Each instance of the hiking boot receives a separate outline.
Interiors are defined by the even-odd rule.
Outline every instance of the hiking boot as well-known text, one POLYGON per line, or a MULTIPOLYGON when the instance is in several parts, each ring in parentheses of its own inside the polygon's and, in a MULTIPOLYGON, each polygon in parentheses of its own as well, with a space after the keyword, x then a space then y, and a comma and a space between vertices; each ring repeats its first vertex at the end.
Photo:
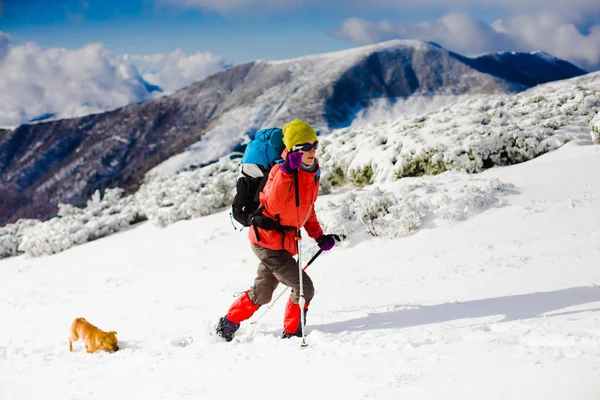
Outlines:
POLYGON ((289 333, 285 331, 283 331, 282 334, 281 339, 288 339, 294 337, 300 337, 302 336, 301 331, 299 332, 293 333, 289 333))
POLYGON ((228 342, 232 341, 235 333, 239 328, 241 324, 236 324, 232 322, 225 316, 225 317, 220 318, 219 322, 216 328, 216 334, 224 339, 228 342))

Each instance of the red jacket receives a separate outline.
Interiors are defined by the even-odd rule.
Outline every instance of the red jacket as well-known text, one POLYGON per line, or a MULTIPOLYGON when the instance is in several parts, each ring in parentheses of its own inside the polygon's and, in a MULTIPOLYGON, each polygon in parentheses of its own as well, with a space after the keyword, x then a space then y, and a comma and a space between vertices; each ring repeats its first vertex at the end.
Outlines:
MULTIPOLYGON (((290 175, 283 172, 277 164, 271 170, 266 184, 260 195, 260 203, 264 206, 263 215, 273 219, 279 218, 280 224, 286 226, 303 227, 311 238, 315 239, 322 235, 323 231, 318 221, 314 208, 314 204, 317 198, 320 180, 320 174, 318 165, 314 172, 307 172, 299 169, 298 174, 300 206, 296 208, 294 174, 290 175)), ((251 227, 248 232, 251 243, 274 250, 286 250, 293 256, 297 254, 297 245, 295 237, 296 233, 292 230, 283 232, 275 230, 265 230, 257 227, 260 241, 256 237, 255 230, 251 227)))

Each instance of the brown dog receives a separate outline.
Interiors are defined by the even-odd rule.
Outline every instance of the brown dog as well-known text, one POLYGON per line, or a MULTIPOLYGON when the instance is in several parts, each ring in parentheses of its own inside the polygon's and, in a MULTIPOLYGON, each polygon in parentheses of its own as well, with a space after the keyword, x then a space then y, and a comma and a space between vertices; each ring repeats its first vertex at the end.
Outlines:
POLYGON ((72 343, 80 339, 81 338, 85 343, 86 349, 88 353, 93 353, 99 349, 109 352, 113 352, 119 350, 118 341, 116 337, 117 333, 116 331, 105 332, 93 325, 83 318, 76 318, 73 322, 70 329, 69 348, 71 352, 73 349, 72 343))

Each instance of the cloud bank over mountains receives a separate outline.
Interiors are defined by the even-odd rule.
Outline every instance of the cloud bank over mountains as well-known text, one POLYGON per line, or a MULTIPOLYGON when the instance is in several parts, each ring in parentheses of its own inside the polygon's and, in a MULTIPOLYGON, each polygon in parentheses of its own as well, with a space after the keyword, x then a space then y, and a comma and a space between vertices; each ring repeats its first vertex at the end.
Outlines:
POLYGON ((99 43, 92 43, 75 50, 56 48, 44 49, 33 43, 16 44, 11 35, 0 32, 0 127, 11 127, 26 122, 45 119, 74 117, 103 111, 145 100, 161 92, 170 93, 227 67, 222 58, 208 53, 197 53, 189 55, 178 49, 170 53, 147 56, 129 55, 117 56, 108 51, 99 43), (136 62, 143 62, 143 68, 137 66, 136 62))
POLYGON ((389 21, 371 21, 354 17, 346 19, 337 30, 333 31, 333 36, 345 38, 354 43, 367 44, 393 39, 416 39, 436 42, 448 49, 466 55, 502 51, 528 51, 541 50, 560 58, 565 59, 587 70, 600 70, 600 24, 588 24, 583 30, 577 27, 586 25, 582 19, 569 13, 545 12, 533 15, 527 14, 512 15, 487 24, 465 13, 451 12, 433 21, 427 21, 407 26, 397 26, 389 21))
POLYGON ((142 74, 143 78, 150 83, 158 86, 167 92, 173 92, 192 83, 203 79, 230 66, 224 61, 223 57, 207 53, 198 52, 187 56, 181 49, 177 49, 167 54, 139 55, 127 55, 123 58, 133 62, 140 61, 149 64, 153 69, 142 74))

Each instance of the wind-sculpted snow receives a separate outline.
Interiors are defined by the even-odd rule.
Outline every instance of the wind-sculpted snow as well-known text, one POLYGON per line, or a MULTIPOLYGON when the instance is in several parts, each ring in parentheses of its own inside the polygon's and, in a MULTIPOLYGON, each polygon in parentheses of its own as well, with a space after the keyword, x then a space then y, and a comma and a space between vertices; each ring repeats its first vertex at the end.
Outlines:
POLYGON ((462 220, 493 205, 502 205, 501 197, 506 189, 511 189, 512 185, 503 183, 496 179, 477 178, 464 173, 448 172, 441 175, 417 178, 409 178, 387 185, 373 185, 366 188, 353 190, 342 195, 332 196, 332 199, 320 204, 317 211, 325 231, 337 233, 347 238, 358 232, 364 232, 373 236, 391 239, 401 237, 414 232, 426 223, 435 224, 437 220, 457 221, 462 220))
POLYGON ((589 120, 597 114, 600 104, 600 74, 596 73, 568 81, 549 84, 518 94, 475 98, 449 106, 437 111, 415 117, 407 117, 340 130, 322 139, 323 148, 320 158, 323 168, 330 171, 325 177, 333 187, 348 184, 359 186, 372 183, 393 181, 400 178, 440 173, 447 170, 459 170, 474 173, 490 167, 508 165, 526 161, 559 147, 571 140, 589 138, 589 120))

